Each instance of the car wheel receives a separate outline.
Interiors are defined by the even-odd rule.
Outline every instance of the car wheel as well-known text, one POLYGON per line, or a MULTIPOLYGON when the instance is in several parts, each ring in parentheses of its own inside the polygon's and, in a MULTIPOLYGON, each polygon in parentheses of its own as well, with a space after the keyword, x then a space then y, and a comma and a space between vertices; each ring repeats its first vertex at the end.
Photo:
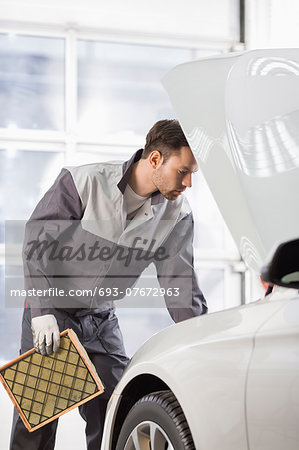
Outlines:
POLYGON ((129 412, 122 426, 117 444, 116 450, 194 450, 195 448, 191 434, 186 420, 180 405, 171 391, 159 391, 146 395, 136 402, 129 412))

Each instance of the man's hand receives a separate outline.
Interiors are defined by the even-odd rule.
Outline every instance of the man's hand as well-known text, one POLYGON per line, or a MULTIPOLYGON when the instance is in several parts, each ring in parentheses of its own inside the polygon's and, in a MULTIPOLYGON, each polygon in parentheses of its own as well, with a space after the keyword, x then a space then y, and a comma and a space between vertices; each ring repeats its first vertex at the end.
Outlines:
POLYGON ((43 355, 54 353, 58 351, 60 342, 60 334, 57 322, 55 316, 51 314, 45 315, 32 318, 32 329, 33 339, 35 350, 43 355))

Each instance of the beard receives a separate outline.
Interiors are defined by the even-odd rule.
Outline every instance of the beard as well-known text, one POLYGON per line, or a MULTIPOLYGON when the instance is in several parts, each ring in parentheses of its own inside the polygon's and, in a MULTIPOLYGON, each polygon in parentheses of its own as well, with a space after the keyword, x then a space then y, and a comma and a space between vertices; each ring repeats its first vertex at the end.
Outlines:
MULTIPOLYGON (((167 199, 172 201, 177 199, 178 198, 180 194, 176 191, 176 189, 171 189, 171 187, 167 182, 160 171, 160 169, 158 169, 153 172, 152 177, 152 181, 154 185, 161 194, 167 199)), ((182 189, 178 189, 179 190, 183 189, 181 188, 182 189)))

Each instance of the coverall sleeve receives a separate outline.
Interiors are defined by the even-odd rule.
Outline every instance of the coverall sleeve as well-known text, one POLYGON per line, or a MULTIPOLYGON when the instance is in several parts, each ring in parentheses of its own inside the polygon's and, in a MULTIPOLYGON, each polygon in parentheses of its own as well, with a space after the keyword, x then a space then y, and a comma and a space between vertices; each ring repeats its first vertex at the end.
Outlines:
MULTIPOLYGON (((25 227, 25 233, 23 247, 23 257, 24 279, 25 288, 27 292, 45 291, 50 287, 50 283, 47 271, 47 264, 46 257, 39 257, 39 251, 33 251, 33 245, 42 247, 43 243, 50 244, 69 227, 73 224, 73 221, 80 220, 83 214, 83 210, 81 201, 70 172, 66 169, 63 169, 54 183, 37 205, 25 227)), ((49 297, 34 295, 29 295, 27 299, 31 308, 32 317, 38 316, 51 313, 51 298, 49 297)))
POLYGON ((194 224, 192 212, 177 223, 167 240, 164 244, 166 256, 162 261, 155 261, 158 280, 161 287, 165 289, 165 293, 164 297, 169 312, 174 322, 178 322, 206 313, 208 309, 205 298, 199 286, 193 263, 193 242, 194 224))

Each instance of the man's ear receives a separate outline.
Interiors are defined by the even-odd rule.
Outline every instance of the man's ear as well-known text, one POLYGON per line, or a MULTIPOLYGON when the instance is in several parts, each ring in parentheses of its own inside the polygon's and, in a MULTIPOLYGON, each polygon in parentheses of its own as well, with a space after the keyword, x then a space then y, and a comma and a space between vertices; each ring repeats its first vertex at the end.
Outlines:
POLYGON ((162 165, 163 161, 163 157, 161 153, 157 150, 156 150, 152 152, 151 153, 149 156, 149 162, 152 168, 155 169, 162 165))

